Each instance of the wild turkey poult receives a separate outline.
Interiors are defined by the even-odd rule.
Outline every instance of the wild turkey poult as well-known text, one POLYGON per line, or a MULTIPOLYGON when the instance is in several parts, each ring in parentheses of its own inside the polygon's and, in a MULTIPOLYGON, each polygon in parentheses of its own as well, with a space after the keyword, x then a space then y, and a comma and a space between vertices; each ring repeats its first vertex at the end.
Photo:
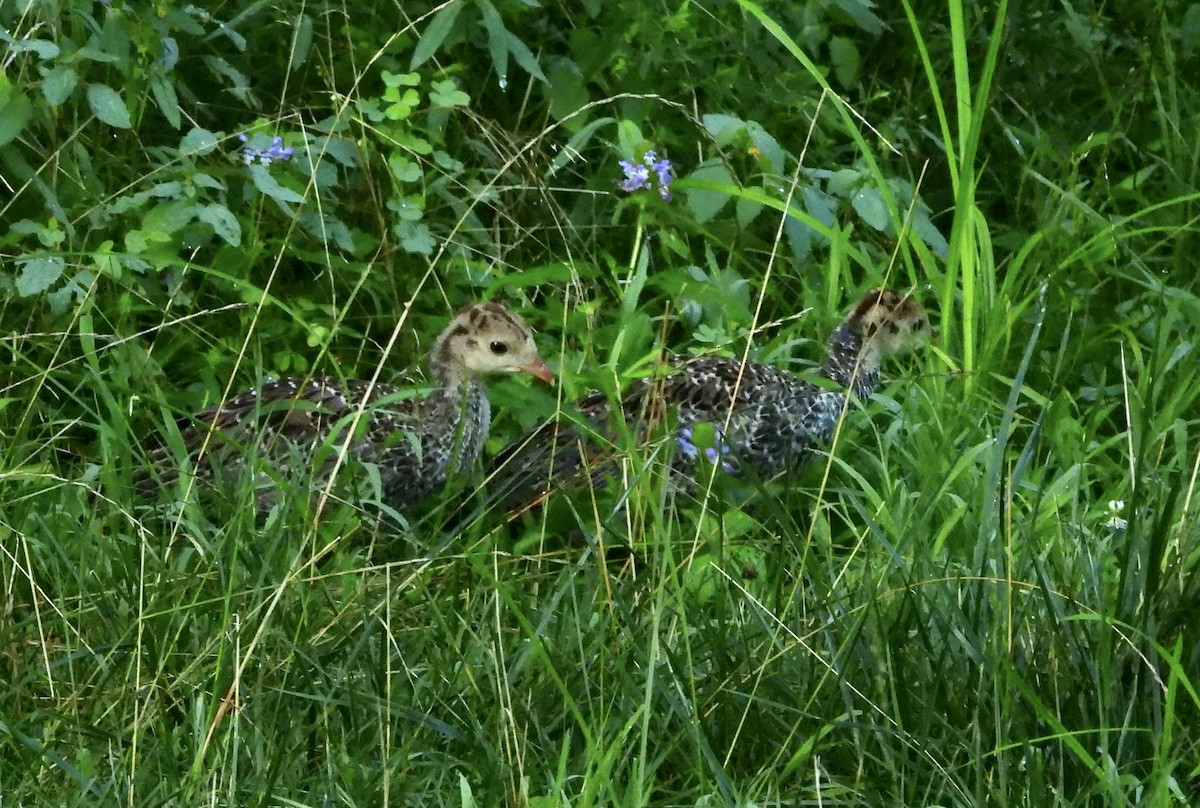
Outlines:
MULTIPOLYGON (((830 441, 849 395, 865 400, 879 385, 881 365, 885 357, 917 348, 931 341, 932 331, 926 311, 914 298, 883 288, 867 294, 835 329, 828 342, 829 354, 818 373, 838 389, 815 385, 787 372, 763 364, 722 357, 672 358, 664 377, 638 380, 620 401, 620 417, 642 438, 665 418, 674 418, 676 443, 672 464, 675 473, 694 480, 701 455, 733 472, 747 467, 765 476, 801 466, 816 444, 830 441), (712 425, 715 442, 702 452, 694 443, 694 427, 702 422, 712 425)), ((613 469, 609 459, 616 434, 612 402, 604 393, 591 393, 577 404, 581 425, 547 422, 521 436, 493 459, 488 469, 507 509, 532 504, 554 487, 599 486, 613 469)))
MULTIPOLYGON (((532 331, 520 318, 496 303, 471 304, 459 311, 434 342, 430 364, 435 389, 423 397, 393 386, 331 377, 280 380, 241 394, 179 423, 183 444, 197 477, 207 480, 224 475, 235 479, 250 458, 258 457, 253 478, 258 508, 265 511, 274 503, 279 479, 301 480, 312 490, 326 484, 336 467, 340 448, 349 438, 345 474, 367 477, 366 465, 377 468, 382 503, 405 515, 440 490, 454 473, 476 462, 489 432, 490 407, 482 377, 489 374, 525 372, 547 382, 553 378, 532 340, 532 331)), ((170 447, 165 444, 151 451, 151 468, 136 481, 140 491, 151 491, 174 482, 180 474, 170 447)))

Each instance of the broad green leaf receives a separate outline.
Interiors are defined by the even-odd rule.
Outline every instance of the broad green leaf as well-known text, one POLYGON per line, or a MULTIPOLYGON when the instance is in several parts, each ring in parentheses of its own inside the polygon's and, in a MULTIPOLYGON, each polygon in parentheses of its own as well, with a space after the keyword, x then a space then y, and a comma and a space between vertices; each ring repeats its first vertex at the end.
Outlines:
MULTIPOLYGON (((729 193, 689 188, 686 192, 687 205, 698 222, 703 223, 709 221, 717 215, 730 199, 729 193)), ((710 161, 696 168, 688 177, 707 181, 732 184, 733 179, 722 162, 710 161)))
POLYGON ((412 72, 401 74, 393 73, 384 69, 381 73, 381 77, 386 87, 390 88, 407 87, 415 87, 420 85, 420 74, 412 72))
POLYGON ((861 58, 856 46, 852 40, 844 37, 833 37, 829 42, 830 55, 836 77, 843 87, 850 89, 857 85, 861 63, 861 58))
POLYGON ((829 193, 834 196, 844 198, 848 198, 852 189, 858 184, 862 177, 859 171, 852 169, 844 168, 836 171, 829 179, 827 183, 827 188, 829 193))
POLYGON ((550 67, 548 93, 550 101, 550 114, 557 120, 562 121, 570 117, 567 126, 574 131, 582 127, 587 121, 587 115, 574 115, 588 103, 589 97, 583 77, 576 63, 569 59, 559 59, 550 67))
POLYGON ((735 116, 723 114, 704 114, 701 119, 703 125, 718 146, 727 146, 740 136, 746 128, 745 121, 735 116))
POLYGON ((420 95, 415 89, 405 89, 402 94, 398 88, 389 87, 385 91, 384 98, 391 102, 384 110, 385 116, 391 120, 402 120, 408 118, 412 111, 420 104, 420 95))
POLYGON ((914 212, 910 224, 912 230, 930 249, 938 258, 945 259, 948 251, 948 244, 946 239, 930 219, 928 209, 922 205, 914 212))
POLYGON ((230 211, 222 205, 215 204, 201 206, 198 212, 198 218, 211 226, 216 234, 232 246, 239 246, 241 238, 240 224, 230 211))
POLYGON ((29 296, 45 291, 59 279, 65 269, 65 261, 62 257, 54 256, 42 256, 22 259, 17 258, 17 263, 20 268, 20 273, 16 281, 16 290, 23 296, 29 296))
POLYGON ((429 98, 430 102, 433 106, 447 107, 464 107, 470 104, 470 96, 461 90, 453 79, 432 82, 429 98))
POLYGON ((388 164, 394 178, 398 181, 404 183, 417 182, 424 176, 420 165, 404 156, 403 154, 397 153, 389 157, 388 164))
POLYGON ((59 46, 49 40, 33 39, 15 39, 5 36, 8 52, 13 54, 33 52, 42 60, 55 59, 61 52, 59 46))
POLYGON ((292 44, 288 68, 288 72, 293 72, 303 65, 310 51, 313 39, 313 22, 311 16, 307 14, 302 14, 292 44))
POLYGON ((96 278, 92 271, 82 270, 72 277, 68 278, 61 288, 47 294, 46 299, 53 313, 57 315, 65 313, 69 308, 72 300, 81 301, 86 297, 96 278))
POLYGON ((90 108, 97 118, 103 122, 116 128, 130 128, 132 124, 129 112, 122 98, 116 91, 104 84, 92 84, 88 86, 87 95, 90 108))
POLYGON ((836 220, 837 200, 822 191, 816 185, 809 185, 802 190, 805 211, 827 227, 832 227, 836 220))
POLYGON ((755 121, 749 121, 747 125, 747 131, 754 147, 757 148, 769 165, 767 170, 776 173, 782 173, 785 166, 785 152, 776 139, 755 121))
POLYGON ((746 198, 738 198, 735 204, 735 214, 739 226, 743 228, 748 227, 759 214, 763 208, 762 204, 754 200, 746 198))
POLYGON ((150 79, 150 87, 156 104, 166 120, 175 130, 182 127, 182 119, 181 112, 174 86, 167 75, 155 74, 150 79))
POLYGON ((303 197, 296 192, 280 184, 269 172, 266 166, 255 164, 248 167, 253 181, 258 190, 281 203, 303 203, 303 197))
POLYGON ((317 137, 312 142, 312 147, 315 152, 326 155, 344 167, 354 167, 358 165, 358 152, 354 142, 338 137, 317 137))
POLYGON ((436 242, 429 229, 424 223, 400 222, 395 226, 394 231, 397 235, 403 248, 410 254, 431 255, 436 247, 436 242))
POLYGON ((43 78, 42 87, 43 95, 51 106, 57 108, 69 98, 77 84, 77 75, 72 67, 64 65, 60 65, 46 72, 43 78))
POLYGON ((184 135, 180 142, 179 150, 182 155, 191 157, 205 155, 212 152, 218 147, 219 139, 216 134, 200 127, 194 127, 184 135))
POLYGON ((635 159, 645 141, 638 125, 632 121, 623 119, 619 122, 617 132, 617 140, 620 153, 627 156, 631 159, 635 159))
POLYGON ((192 221, 197 216, 197 206, 190 200, 171 200, 156 204, 147 209, 142 222, 142 230, 149 234, 164 234, 168 235, 176 233, 192 221))
POLYGON ((17 137, 29 121, 32 115, 33 107, 32 103, 15 85, 0 90, 0 146, 5 145, 17 137))
POLYGON ((424 217, 423 199, 418 195, 390 199, 386 204, 388 209, 396 213, 400 221, 411 222, 418 221, 424 217))
POLYGON ((851 202, 854 209, 867 225, 878 231, 885 232, 890 228, 890 217, 882 195, 878 189, 871 187, 859 188, 852 198, 851 202))

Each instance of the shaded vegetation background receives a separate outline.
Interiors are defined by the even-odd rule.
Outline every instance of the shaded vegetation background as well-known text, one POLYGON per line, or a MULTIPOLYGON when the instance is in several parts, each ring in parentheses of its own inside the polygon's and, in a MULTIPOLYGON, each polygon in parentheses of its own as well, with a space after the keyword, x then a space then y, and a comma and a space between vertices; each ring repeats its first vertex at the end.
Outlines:
POLYGON ((674 805, 1190 805, 1200 800, 1197 470, 1200 466, 1196 193, 1200 152, 1200 3, 1023 4, 833 1, 543 4, 513 0, 350 4, 278 2, 156 3, 15 0, 0 5, 0 504, 0 800, 15 804, 674 805), (632 492, 513 523, 490 512, 452 529, 437 511, 402 535, 381 534, 349 509, 315 524, 301 499, 258 525, 248 507, 215 515, 195 501, 145 503, 130 491, 147 433, 264 377, 320 372, 393 379, 416 365, 451 310, 472 299, 504 300, 534 324, 562 385, 550 392, 511 381, 495 385, 493 449, 590 387, 616 388, 664 349, 728 351, 796 367, 820 360, 822 338, 857 296, 879 284, 918 290, 938 313, 939 346, 889 373, 899 380, 850 421, 823 465, 741 504, 660 506, 662 479, 640 480, 632 492), (617 191, 621 160, 640 161, 649 149, 675 164, 673 198, 617 191), (611 544, 633 548, 635 566, 602 551, 611 544))

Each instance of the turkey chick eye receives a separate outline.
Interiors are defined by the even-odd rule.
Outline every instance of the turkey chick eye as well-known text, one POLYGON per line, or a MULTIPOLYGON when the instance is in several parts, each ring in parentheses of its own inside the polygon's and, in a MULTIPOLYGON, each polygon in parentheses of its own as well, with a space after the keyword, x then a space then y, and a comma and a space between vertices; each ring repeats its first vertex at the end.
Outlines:
POLYGON ((505 342, 499 341, 494 341, 490 343, 489 347, 492 353, 497 356, 505 355, 508 351, 508 346, 505 342))

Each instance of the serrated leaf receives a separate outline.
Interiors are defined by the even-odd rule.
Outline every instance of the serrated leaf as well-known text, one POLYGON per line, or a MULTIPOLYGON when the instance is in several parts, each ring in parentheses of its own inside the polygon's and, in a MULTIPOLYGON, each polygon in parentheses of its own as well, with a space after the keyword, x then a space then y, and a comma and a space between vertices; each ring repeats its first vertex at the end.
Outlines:
POLYGON ((62 257, 52 256, 43 256, 20 259, 16 260, 20 270, 15 286, 19 294, 26 297, 45 291, 59 279, 65 269, 65 261, 62 257))
POLYGON ((409 69, 414 70, 425 62, 435 54, 451 31, 456 20, 465 3, 458 2, 447 5, 435 15, 421 36, 418 42, 411 59, 409 69))
POLYGON ((436 247, 436 242, 428 228, 424 223, 400 222, 394 229, 403 248, 410 254, 431 255, 436 247))
POLYGON ((56 108, 65 102, 70 96, 77 84, 77 75, 74 69, 65 65, 60 65, 51 70, 47 71, 43 78, 42 87, 43 96, 51 106, 56 108))
POLYGON ((130 128, 132 124, 129 112, 119 93, 104 84, 89 84, 87 92, 89 106, 96 117, 103 122, 116 128, 130 128))
POLYGON ((198 218, 211 226, 216 234, 230 245, 235 247, 240 245, 241 235, 240 224, 230 211, 222 205, 216 204, 209 204, 201 207, 198 212, 198 218))

